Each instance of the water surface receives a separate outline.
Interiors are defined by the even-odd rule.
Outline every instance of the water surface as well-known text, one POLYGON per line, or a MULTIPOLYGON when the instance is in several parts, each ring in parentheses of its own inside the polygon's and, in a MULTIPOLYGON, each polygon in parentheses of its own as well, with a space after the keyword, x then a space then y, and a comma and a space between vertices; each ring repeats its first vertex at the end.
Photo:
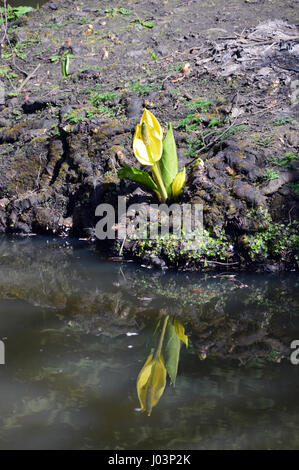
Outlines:
POLYGON ((296 275, 237 275, 234 279, 223 273, 195 274, 178 274, 147 270, 130 263, 115 263, 104 261, 87 243, 43 238, 18 240, 3 238, 0 242, 0 335, 6 347, 6 365, 0 365, 0 449, 246 449, 299 448, 299 369, 287 360, 290 339, 299 338, 298 297, 298 280, 296 275), (155 342, 154 331, 160 314, 165 319, 165 313, 174 315, 182 321, 189 338, 189 347, 182 346, 175 389, 168 381, 163 395, 150 416, 140 412, 136 388, 136 378, 155 342))

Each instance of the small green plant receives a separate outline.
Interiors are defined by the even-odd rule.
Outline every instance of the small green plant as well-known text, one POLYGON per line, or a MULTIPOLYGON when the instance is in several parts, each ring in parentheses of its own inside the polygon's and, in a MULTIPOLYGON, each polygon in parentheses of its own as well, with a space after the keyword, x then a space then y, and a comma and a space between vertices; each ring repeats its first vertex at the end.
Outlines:
POLYGON ((129 88, 135 93, 140 94, 147 94, 150 92, 150 88, 148 84, 142 84, 138 82, 132 82, 129 84, 129 88))
POLYGON ((184 63, 182 62, 177 62, 175 63, 170 65, 169 70, 169 72, 180 71, 183 69, 184 63))
POLYGON ((72 123, 76 124, 85 120, 86 118, 82 116, 79 116, 75 110, 74 110, 70 112, 65 116, 65 120, 70 121, 72 123))
POLYGON ((53 56, 50 56, 50 61, 54 63, 58 63, 61 59, 61 56, 57 55, 53 56))
POLYGON ((191 110, 204 113, 204 112, 208 112, 210 107, 212 104, 212 103, 209 99, 203 98, 198 98, 192 101, 188 101, 186 104, 187 107, 191 110))
POLYGON ((12 47, 8 49, 4 48, 1 55, 2 59, 9 59, 14 56, 15 56, 23 60, 28 56, 25 52, 26 49, 35 44, 39 44, 41 42, 40 38, 36 38, 38 39, 32 39, 24 41, 19 41, 12 47))
POLYGON ((287 185, 296 196, 299 196, 299 183, 288 183, 287 185))
POLYGON ((156 54, 152 49, 148 47, 147 50, 149 53, 151 60, 158 60, 158 56, 156 54))
POLYGON ((8 22, 14 21, 18 19, 23 15, 34 10, 32 7, 28 6, 23 6, 13 7, 8 4, 5 10, 5 7, 0 7, 0 10, 2 15, 0 18, 0 24, 2 24, 2 20, 5 16, 6 14, 8 22))
POLYGON ((21 111, 17 109, 15 109, 12 111, 13 117, 14 115, 14 120, 18 121, 18 120, 22 119, 23 115, 21 111))
POLYGON ((101 103, 113 100, 114 98, 118 97, 118 94, 115 92, 109 92, 95 93, 91 92, 91 96, 90 101, 92 105, 96 107, 100 106, 101 103))
POLYGON ((270 224, 266 230, 253 234, 248 234, 248 252, 250 257, 253 261, 261 257, 266 258, 270 256, 273 257, 281 257, 283 260, 287 255, 287 254, 293 251, 298 252, 299 246, 299 241, 298 230, 299 226, 298 222, 294 222, 287 225, 274 223, 270 224))
POLYGON ((83 25, 89 23, 90 23, 90 21, 88 17, 81 17, 79 21, 79 24, 83 25))
POLYGON ((142 27, 148 28, 151 29, 154 27, 154 23, 152 21, 146 20, 142 20, 135 12, 136 18, 136 19, 130 21, 130 23, 135 24, 133 23, 137 24, 136 23, 142 27))
POLYGON ((105 9, 105 12, 107 16, 116 17, 114 16, 123 15, 130 15, 133 11, 129 9, 125 9, 125 8, 120 7, 118 8, 111 8, 105 9))
POLYGON ((187 115, 178 123, 178 127, 183 128, 188 132, 190 132, 197 129, 200 123, 202 122, 203 118, 197 113, 187 113, 187 115))
POLYGON ((10 71, 9 69, 5 68, 0 68, 0 76, 4 77, 8 79, 18 78, 18 76, 17 74, 10 71))
POLYGON ((92 110, 86 110, 86 115, 87 119, 91 119, 97 116, 96 115, 92 110))
MULTIPOLYGON (((182 120, 178 124, 178 126, 184 128, 188 132, 195 130, 199 127, 199 124, 205 120, 205 117, 200 114, 208 112, 212 103, 209 99, 203 98, 199 98, 192 101, 186 102, 186 105, 190 110, 182 120)), ((217 124, 220 121, 218 117, 215 117, 215 119, 212 123, 212 126, 217 124)))
POLYGON ((255 139, 255 144, 259 146, 266 147, 270 146, 273 142, 273 136, 267 136, 265 137, 259 137, 255 139))
POLYGON ((121 106, 113 104, 113 100, 119 96, 119 94, 115 92, 94 92, 94 89, 89 91, 90 94, 89 103, 95 108, 98 113, 113 116, 118 112, 121 106))
MULTIPOLYGON (((223 135, 221 136, 220 140, 225 140, 229 137, 237 132, 239 132, 247 128, 247 125, 245 124, 241 124, 239 125, 235 125, 229 128, 227 132, 223 135)), ((219 133, 218 130, 217 132, 219 133)))
POLYGON ((171 124, 168 125, 166 137, 163 142, 163 132, 158 121, 152 113, 145 109, 141 119, 140 124, 137 124, 133 142, 133 151, 136 158, 142 165, 150 166, 152 177, 147 172, 136 169, 127 165, 118 172, 119 177, 131 180, 140 183, 157 194, 159 199, 164 203, 168 199, 177 199, 186 183, 186 173, 185 168, 179 173, 178 168, 177 152, 171 124))
POLYGON ((141 83, 137 81, 133 80, 135 81, 131 81, 128 85, 128 88, 133 92, 137 94, 144 95, 149 94, 151 90, 160 90, 161 88, 161 84, 153 83, 154 84, 145 83, 141 83))
POLYGON ((294 163, 299 157, 293 153, 291 152, 286 152, 284 156, 277 157, 273 156, 268 159, 269 163, 274 164, 272 165, 278 166, 280 167, 285 166, 288 168, 292 168, 294 167, 294 163))
POLYGON ((269 168, 268 167, 265 171, 264 178, 267 182, 268 181, 274 180, 279 178, 279 172, 273 169, 269 168))
POLYGON ((281 126, 287 124, 287 123, 296 124, 296 120, 293 118, 289 116, 283 116, 281 117, 277 117, 270 122, 274 124, 274 126, 281 126))
MULTIPOLYGON (((221 229, 217 238, 215 238, 215 234, 211 231, 203 230, 203 232, 198 234, 201 241, 200 246, 197 250, 191 249, 186 251, 186 246, 182 245, 180 237, 174 234, 159 234, 156 240, 145 239, 139 241, 136 247, 137 253, 143 254, 146 253, 153 254, 167 258, 172 263, 177 263, 181 255, 184 254, 188 260, 200 260, 203 262, 208 259, 226 261, 227 261, 228 255, 230 256, 230 242, 223 229, 221 229)), ((191 239, 189 244, 192 244, 191 239)), ((184 236, 183 231, 182 234, 184 236)))
POLYGON ((195 138, 197 139, 187 139, 188 150, 186 153, 192 158, 194 158, 196 156, 196 152, 204 145, 202 140, 199 138, 195 138))
POLYGON ((208 127, 212 128, 217 127, 219 127, 221 124, 221 120, 220 118, 216 116, 216 117, 211 118, 211 119, 208 124, 208 127))

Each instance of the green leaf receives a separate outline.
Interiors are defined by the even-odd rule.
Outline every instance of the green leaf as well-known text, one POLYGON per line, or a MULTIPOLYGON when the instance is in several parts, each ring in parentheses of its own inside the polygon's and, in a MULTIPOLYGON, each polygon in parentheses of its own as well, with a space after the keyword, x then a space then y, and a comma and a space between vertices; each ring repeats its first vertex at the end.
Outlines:
MULTIPOLYGON (((12 7, 9 5, 7 5, 6 12, 8 21, 14 21, 18 19, 23 15, 29 12, 34 10, 34 8, 27 6, 12 7)), ((0 7, 3 17, 5 14, 5 9, 4 7, 0 7)), ((2 24, 2 20, 0 17, 0 25, 2 24)))
POLYGON ((176 329, 172 321, 169 321, 167 325, 165 347, 164 352, 165 362, 166 368, 172 383, 175 386, 176 379, 180 354, 181 341, 177 334, 176 329))
POLYGON ((162 156, 160 162, 160 167, 163 181, 169 198, 171 197, 172 188, 172 184, 174 179, 178 172, 178 162, 176 145, 171 124, 169 123, 166 136, 163 143, 163 151, 162 156))
POLYGON ((35 9, 29 6, 21 6, 13 8, 14 13, 16 17, 17 18, 18 18, 23 15, 34 10, 35 9))
POLYGON ((123 15, 128 15, 132 13, 133 11, 134 10, 126 9, 121 7, 121 8, 118 9, 119 13, 123 15))
POLYGON ((69 74, 69 65, 70 57, 71 56, 67 55, 66 56, 62 58, 61 65, 63 78, 67 78, 69 74))
POLYGON ((154 27, 154 23, 153 23, 149 21, 142 21, 141 23, 143 27, 146 27, 150 29, 154 27))
POLYGON ((120 169, 118 172, 118 177, 121 178, 127 179, 138 183, 141 184, 149 189, 153 191, 158 192, 158 188, 156 184, 148 173, 144 171, 131 167, 130 166, 125 164, 124 168, 120 169))
POLYGON ((184 169, 176 175, 172 185, 172 190, 173 198, 176 200, 181 193, 183 188, 186 184, 186 170, 184 166, 184 169))

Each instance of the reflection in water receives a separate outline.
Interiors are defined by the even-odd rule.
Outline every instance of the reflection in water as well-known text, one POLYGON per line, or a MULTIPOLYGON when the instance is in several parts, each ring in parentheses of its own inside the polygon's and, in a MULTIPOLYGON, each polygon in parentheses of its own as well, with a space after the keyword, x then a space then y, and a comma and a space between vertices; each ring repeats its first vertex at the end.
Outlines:
MULTIPOLYGON (((178 367, 180 352, 181 340, 187 345, 187 338, 183 325, 178 319, 170 318, 167 314, 163 320, 158 343, 153 353, 149 355, 137 378, 137 391, 142 411, 146 411, 149 417, 151 414, 152 408, 157 404, 163 393, 166 385, 166 376, 168 371, 168 373, 173 385, 175 385, 178 367)), ((158 321, 158 327, 161 320, 158 321)))
POLYGON ((137 378, 137 389, 142 411, 146 411, 149 417, 151 414, 152 408, 156 405, 164 391, 166 384, 166 380, 167 370, 165 366, 164 358, 162 352, 162 347, 168 320, 169 316, 166 316, 163 322, 163 325, 158 345, 153 353, 150 354, 147 359, 137 378))
POLYGON ((299 369, 288 361, 290 341, 299 337, 298 280, 293 274, 269 275, 228 275, 224 273, 194 274, 169 274, 141 269, 133 265, 101 262, 98 255, 82 242, 71 243, 60 239, 13 240, 0 238, 0 339, 5 342, 6 366, 0 366, 0 449, 30 448, 89 449, 126 449, 299 448, 299 405, 298 401, 299 369), (166 322, 161 351, 165 367, 175 387, 166 387, 149 419, 147 414, 154 401, 143 401, 146 413, 137 412, 136 380, 150 351, 154 360, 166 322), (153 322, 158 322, 156 333, 153 344, 153 322), (187 342, 189 347, 180 347, 178 360, 178 343, 187 342))

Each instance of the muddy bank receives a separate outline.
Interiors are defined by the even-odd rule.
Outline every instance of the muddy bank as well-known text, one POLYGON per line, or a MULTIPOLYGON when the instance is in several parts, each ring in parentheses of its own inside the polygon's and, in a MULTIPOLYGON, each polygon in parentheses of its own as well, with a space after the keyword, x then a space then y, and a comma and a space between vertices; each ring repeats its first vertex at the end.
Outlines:
POLYGON ((299 2, 242 2, 182 1, 150 2, 146 5, 129 1, 122 8, 115 2, 63 2, 58 0, 47 4, 10 25, 2 49, 0 75, 5 88, 5 101, 0 110, 0 232, 13 234, 52 233, 94 239, 95 207, 104 201, 116 204, 118 195, 126 195, 128 202, 157 202, 152 194, 143 192, 135 183, 120 182, 116 173, 125 163, 136 164, 131 148, 134 129, 146 105, 164 125, 172 121, 178 148, 180 168, 187 165, 188 179, 181 201, 203 204, 205 239, 201 250, 182 253, 176 239, 158 240, 153 243, 117 240, 99 248, 107 255, 140 260, 144 265, 194 270, 207 270, 224 265, 225 269, 294 270, 298 265, 298 123, 298 32, 295 26, 299 2), (61 72, 61 59, 66 52, 70 54, 69 76, 64 78, 61 72), (190 64, 190 73, 183 73, 185 64, 190 64))

